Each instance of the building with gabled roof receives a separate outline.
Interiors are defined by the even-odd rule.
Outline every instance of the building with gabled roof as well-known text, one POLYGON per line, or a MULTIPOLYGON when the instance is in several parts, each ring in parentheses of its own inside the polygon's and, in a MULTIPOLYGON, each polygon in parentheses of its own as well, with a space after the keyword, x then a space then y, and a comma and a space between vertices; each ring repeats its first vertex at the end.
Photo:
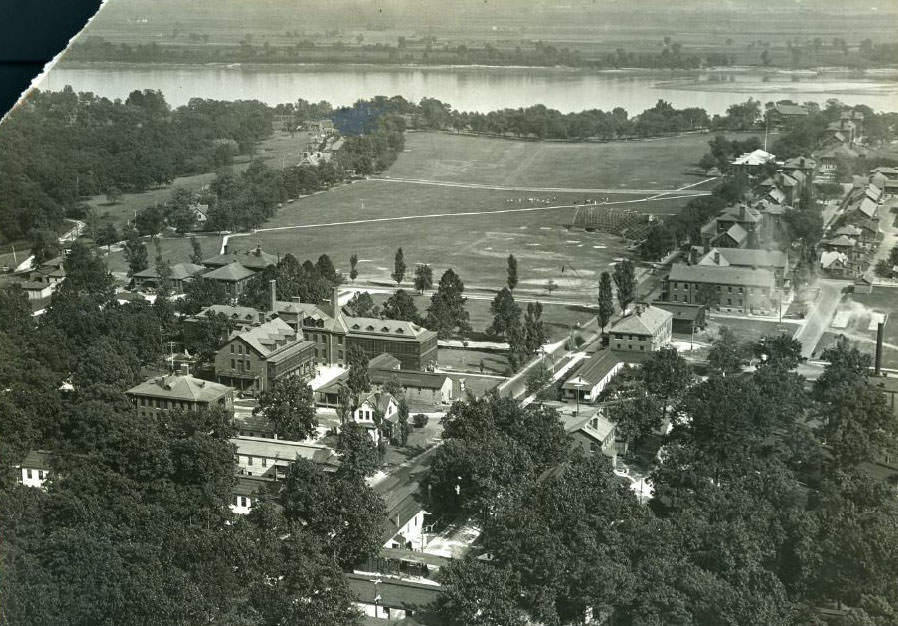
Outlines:
MULTIPOLYGON (((206 270, 205 266, 188 263, 178 263, 170 266, 171 274, 169 278, 171 288, 174 293, 182 293, 186 283, 206 270)), ((159 288, 161 281, 161 276, 154 265, 134 274, 133 277, 136 287, 143 289, 152 288, 159 288)))
POLYGON ((398 401, 389 393, 381 391, 362 393, 357 402, 357 407, 352 414, 352 420, 363 427, 372 439, 373 443, 377 445, 380 439, 380 429, 378 423, 378 419, 391 423, 395 423, 398 412, 398 401))
POLYGON ((700 304, 690 304, 674 302, 654 301, 652 305, 670 312, 673 314, 672 326, 673 333, 690 335, 705 328, 706 324, 706 314, 707 306, 700 304))
POLYGON ((298 457, 314 462, 326 471, 335 471, 339 464, 339 460, 335 452, 327 446, 311 443, 242 437, 229 440, 236 448, 235 457, 238 475, 259 476, 274 480, 282 480, 286 475, 288 468, 298 457))
POLYGON ((254 505, 257 501, 260 493, 263 493, 273 485, 276 481, 272 478, 264 476, 244 475, 239 475, 235 477, 235 482, 232 492, 232 500, 229 506, 230 510, 234 513, 244 515, 249 513, 254 505))
POLYGON ((190 376, 187 364, 182 364, 181 370, 175 374, 154 377, 129 389, 125 393, 135 407, 140 417, 149 417, 163 411, 180 410, 197 411, 214 408, 225 409, 229 414, 233 413, 234 390, 232 387, 190 376))
POLYGON ((370 359, 384 353, 392 355, 399 360, 404 370, 425 370, 435 365, 437 360, 437 334, 412 322, 366 317, 345 316, 339 304, 339 289, 335 288, 331 300, 318 305, 292 301, 279 301, 276 296, 276 284, 273 280, 270 285, 270 308, 295 329, 301 329, 314 344, 313 352, 317 363, 344 365, 347 352, 351 345, 358 345, 370 359))
POLYGON ((776 155, 774 155, 761 149, 757 149, 749 153, 744 153, 732 161, 731 165, 735 167, 758 167, 774 161, 776 155))
POLYGON ((305 340, 302 331, 296 331, 280 318, 274 318, 260 325, 234 332, 229 339, 217 352, 214 365, 217 380, 233 386, 243 392, 257 394, 270 388, 274 381, 285 376, 298 376, 310 380, 314 374, 313 343, 305 340))
POLYGON ((851 273, 852 263, 849 256, 843 252, 832 250, 822 250, 820 254, 820 267, 828 276, 839 278, 848 276, 851 273))
POLYGON ((729 248, 713 248, 698 261, 698 265, 707 265, 725 267, 766 268, 774 272, 777 277, 778 281, 782 282, 789 269, 788 255, 781 251, 774 250, 729 248))
POLYGON ((581 361, 571 374, 562 384, 561 388, 563 397, 567 399, 575 399, 579 396, 580 401, 592 402, 596 400, 607 384, 623 366, 625 362, 623 355, 609 349, 597 351, 581 361))
POLYGON ((257 272, 262 270, 269 266, 277 265, 280 257, 263 251, 259 245, 255 249, 240 252, 227 250, 222 254, 216 255, 202 260, 202 264, 208 268, 213 269, 222 267, 237 262, 246 268, 257 272))
POLYGON ((231 298, 238 298, 245 290, 251 279, 255 276, 255 272, 236 261, 229 264, 219 267, 201 275, 201 279, 218 282, 223 285, 231 298))
POLYGON ((688 265, 681 263, 674 263, 665 284, 666 299, 672 302, 681 302, 691 304, 708 304, 702 299, 709 298, 720 309, 745 313, 767 311, 772 305, 776 288, 776 276, 770 269, 706 265, 688 265))
POLYGON ((588 456, 596 454, 602 454, 616 462, 617 454, 615 438, 615 425, 604 416, 601 409, 591 409, 579 415, 560 414, 560 419, 565 431, 571 438, 572 447, 579 448, 588 456))
POLYGON ((630 352, 640 352, 651 353, 670 343, 672 334, 672 323, 673 315, 669 312, 654 306, 639 303, 635 305, 632 313, 624 317, 614 324, 609 331, 609 346, 614 350, 630 352))
POLYGON ((19 470, 18 480, 21 484, 28 487, 43 488, 51 469, 51 453, 46 451, 38 450, 30 450, 26 456, 20 464, 15 467, 19 470))

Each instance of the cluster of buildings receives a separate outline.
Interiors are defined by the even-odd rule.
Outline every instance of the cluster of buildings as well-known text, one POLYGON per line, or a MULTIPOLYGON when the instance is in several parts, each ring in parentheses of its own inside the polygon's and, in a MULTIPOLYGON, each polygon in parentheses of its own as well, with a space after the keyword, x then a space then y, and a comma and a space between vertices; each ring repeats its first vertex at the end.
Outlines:
POLYGON ((868 269, 869 260, 878 247, 881 237, 880 222, 888 213, 884 208, 888 197, 898 193, 898 170, 891 168, 877 168, 867 176, 855 176, 851 188, 845 196, 839 209, 839 215, 828 229, 818 246, 819 266, 823 273, 834 278, 858 278, 868 269))

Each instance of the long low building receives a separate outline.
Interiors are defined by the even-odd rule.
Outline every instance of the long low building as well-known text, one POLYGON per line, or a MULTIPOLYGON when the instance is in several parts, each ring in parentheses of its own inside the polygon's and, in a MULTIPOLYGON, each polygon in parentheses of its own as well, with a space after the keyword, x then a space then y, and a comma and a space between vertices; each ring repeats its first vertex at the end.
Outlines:
POLYGON ((775 301, 776 277, 771 270, 729 266, 725 267, 710 265, 688 265, 676 262, 672 267, 665 284, 666 299, 672 302, 680 302, 690 304, 708 304, 724 311, 746 313, 766 312, 772 309, 775 301))
POLYGON ((280 481, 286 476, 287 468, 298 458, 303 458, 320 465, 326 470, 335 470, 339 463, 336 455, 332 449, 323 445, 307 443, 243 437, 238 437, 230 440, 236 447, 237 474, 249 476, 260 476, 280 481))

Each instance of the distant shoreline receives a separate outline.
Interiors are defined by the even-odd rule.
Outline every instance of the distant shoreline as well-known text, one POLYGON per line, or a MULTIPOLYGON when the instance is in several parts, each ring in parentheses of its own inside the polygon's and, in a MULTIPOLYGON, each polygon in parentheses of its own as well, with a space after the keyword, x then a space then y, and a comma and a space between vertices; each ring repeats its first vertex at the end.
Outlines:
POLYGON ((278 71, 289 72, 307 70, 345 71, 374 70, 394 71, 399 70, 472 71, 515 70, 542 71, 555 73, 630 76, 687 76, 705 73, 734 74, 753 73, 763 75, 804 76, 841 74, 867 78, 879 78, 898 77, 898 67, 883 67, 862 69, 847 67, 822 67, 797 70, 784 67, 740 66, 716 67, 689 69, 651 68, 607 68, 599 69, 564 66, 456 64, 384 63, 349 62, 345 63, 318 63, 314 62, 292 63, 263 62, 241 63, 215 62, 211 63, 177 62, 92 61, 68 60, 62 58, 56 66, 60 69, 72 70, 95 69, 231 69, 235 71, 278 71))

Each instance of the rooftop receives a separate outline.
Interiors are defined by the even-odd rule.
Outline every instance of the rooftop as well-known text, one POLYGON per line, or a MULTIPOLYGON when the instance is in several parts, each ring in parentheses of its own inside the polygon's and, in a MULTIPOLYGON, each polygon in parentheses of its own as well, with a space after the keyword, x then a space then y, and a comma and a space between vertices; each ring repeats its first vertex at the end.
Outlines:
POLYGON ((262 439, 247 437, 237 437, 229 441, 236 446, 238 454, 256 457, 279 460, 289 463, 300 457, 320 464, 337 465, 336 455, 332 449, 318 444, 262 439))
POLYGON ((656 301, 653 305, 673 313, 673 319, 685 319, 691 321, 695 321, 706 307, 700 304, 693 304, 656 301))
POLYGON ((608 375, 621 361, 617 353, 611 350, 602 350, 596 352, 590 357, 584 359, 570 377, 563 383, 562 388, 566 390, 575 390, 579 388, 585 389, 587 385, 592 386, 596 385, 608 375), (586 385, 582 384, 584 381, 586 385))
POLYGON ((382 576, 374 578, 381 581, 376 585, 372 582, 372 576, 367 574, 346 573, 345 576, 349 585, 351 593, 355 596, 358 602, 366 604, 375 604, 375 596, 379 596, 378 605, 385 607, 402 609, 415 612, 436 611, 442 596, 442 587, 438 585, 419 583, 382 576))
POLYGON ((713 248, 697 263, 701 265, 735 266, 750 267, 767 267, 784 268, 788 264, 787 255, 781 251, 754 249, 720 248, 713 248))
POLYGON ((232 387, 208 381, 183 374, 176 374, 151 378, 127 390, 126 394, 132 395, 147 396, 204 403, 213 402, 234 391, 232 387))
POLYGON ((614 424, 602 415, 599 409, 585 415, 574 416, 567 414, 559 415, 566 433, 572 433, 582 431, 595 439, 599 442, 604 442, 612 433, 614 429, 614 424))
POLYGON ((36 450, 30 450, 19 466, 21 467, 31 469, 43 469, 47 470, 51 469, 50 462, 51 452, 36 450))
POLYGON ((262 324, 236 333, 233 338, 239 338, 245 342, 264 358, 268 358, 278 353, 286 348, 302 342, 302 335, 296 331, 280 318, 274 318, 262 324))
POLYGON ((267 487, 268 485, 277 484, 274 479, 258 476, 237 475, 233 491, 234 495, 247 496, 252 496, 267 487))
POLYGON ((382 384, 388 382, 395 375, 400 385, 407 387, 411 387, 435 389, 440 389, 448 378, 446 374, 435 373, 407 370, 393 370, 369 369, 369 378, 372 383, 377 384, 382 384))
POLYGON ((380 335, 386 334, 399 337, 406 337, 416 339, 425 339, 435 335, 434 332, 410 322, 364 317, 356 317, 344 316, 345 322, 350 333, 372 333, 380 335))
POLYGON ((399 369, 401 362, 392 355, 386 353, 382 353, 369 360, 368 369, 384 369, 388 370, 399 369))
MULTIPOLYGON (((188 263, 179 263, 170 266, 171 273, 170 278, 173 280, 182 280, 196 275, 206 270, 205 266, 188 263)), ((159 279, 160 277, 156 267, 151 267, 132 275, 136 278, 159 279)))
POLYGON ((681 263, 675 263, 672 267, 669 276, 669 281, 733 285, 751 287, 771 288, 775 287, 775 278, 773 273, 766 269, 759 269, 736 267, 731 266, 727 267, 694 265, 688 265, 681 263))
POLYGON ((256 273, 239 262, 235 261, 229 264, 219 267, 201 276, 205 279, 216 280, 228 282, 236 282, 247 279, 256 273))
POLYGON ((610 333, 621 333, 647 335, 654 335, 663 325, 671 320, 673 316, 670 312, 651 305, 644 307, 641 305, 636 305, 634 312, 623 318, 611 327, 610 333))
POLYGON ((238 262, 245 267, 255 270, 261 270, 270 265, 277 265, 279 260, 277 256, 264 252, 259 246, 256 249, 242 252, 236 251, 231 252, 214 256, 203 260, 202 264, 209 267, 224 266, 236 262, 238 262))

